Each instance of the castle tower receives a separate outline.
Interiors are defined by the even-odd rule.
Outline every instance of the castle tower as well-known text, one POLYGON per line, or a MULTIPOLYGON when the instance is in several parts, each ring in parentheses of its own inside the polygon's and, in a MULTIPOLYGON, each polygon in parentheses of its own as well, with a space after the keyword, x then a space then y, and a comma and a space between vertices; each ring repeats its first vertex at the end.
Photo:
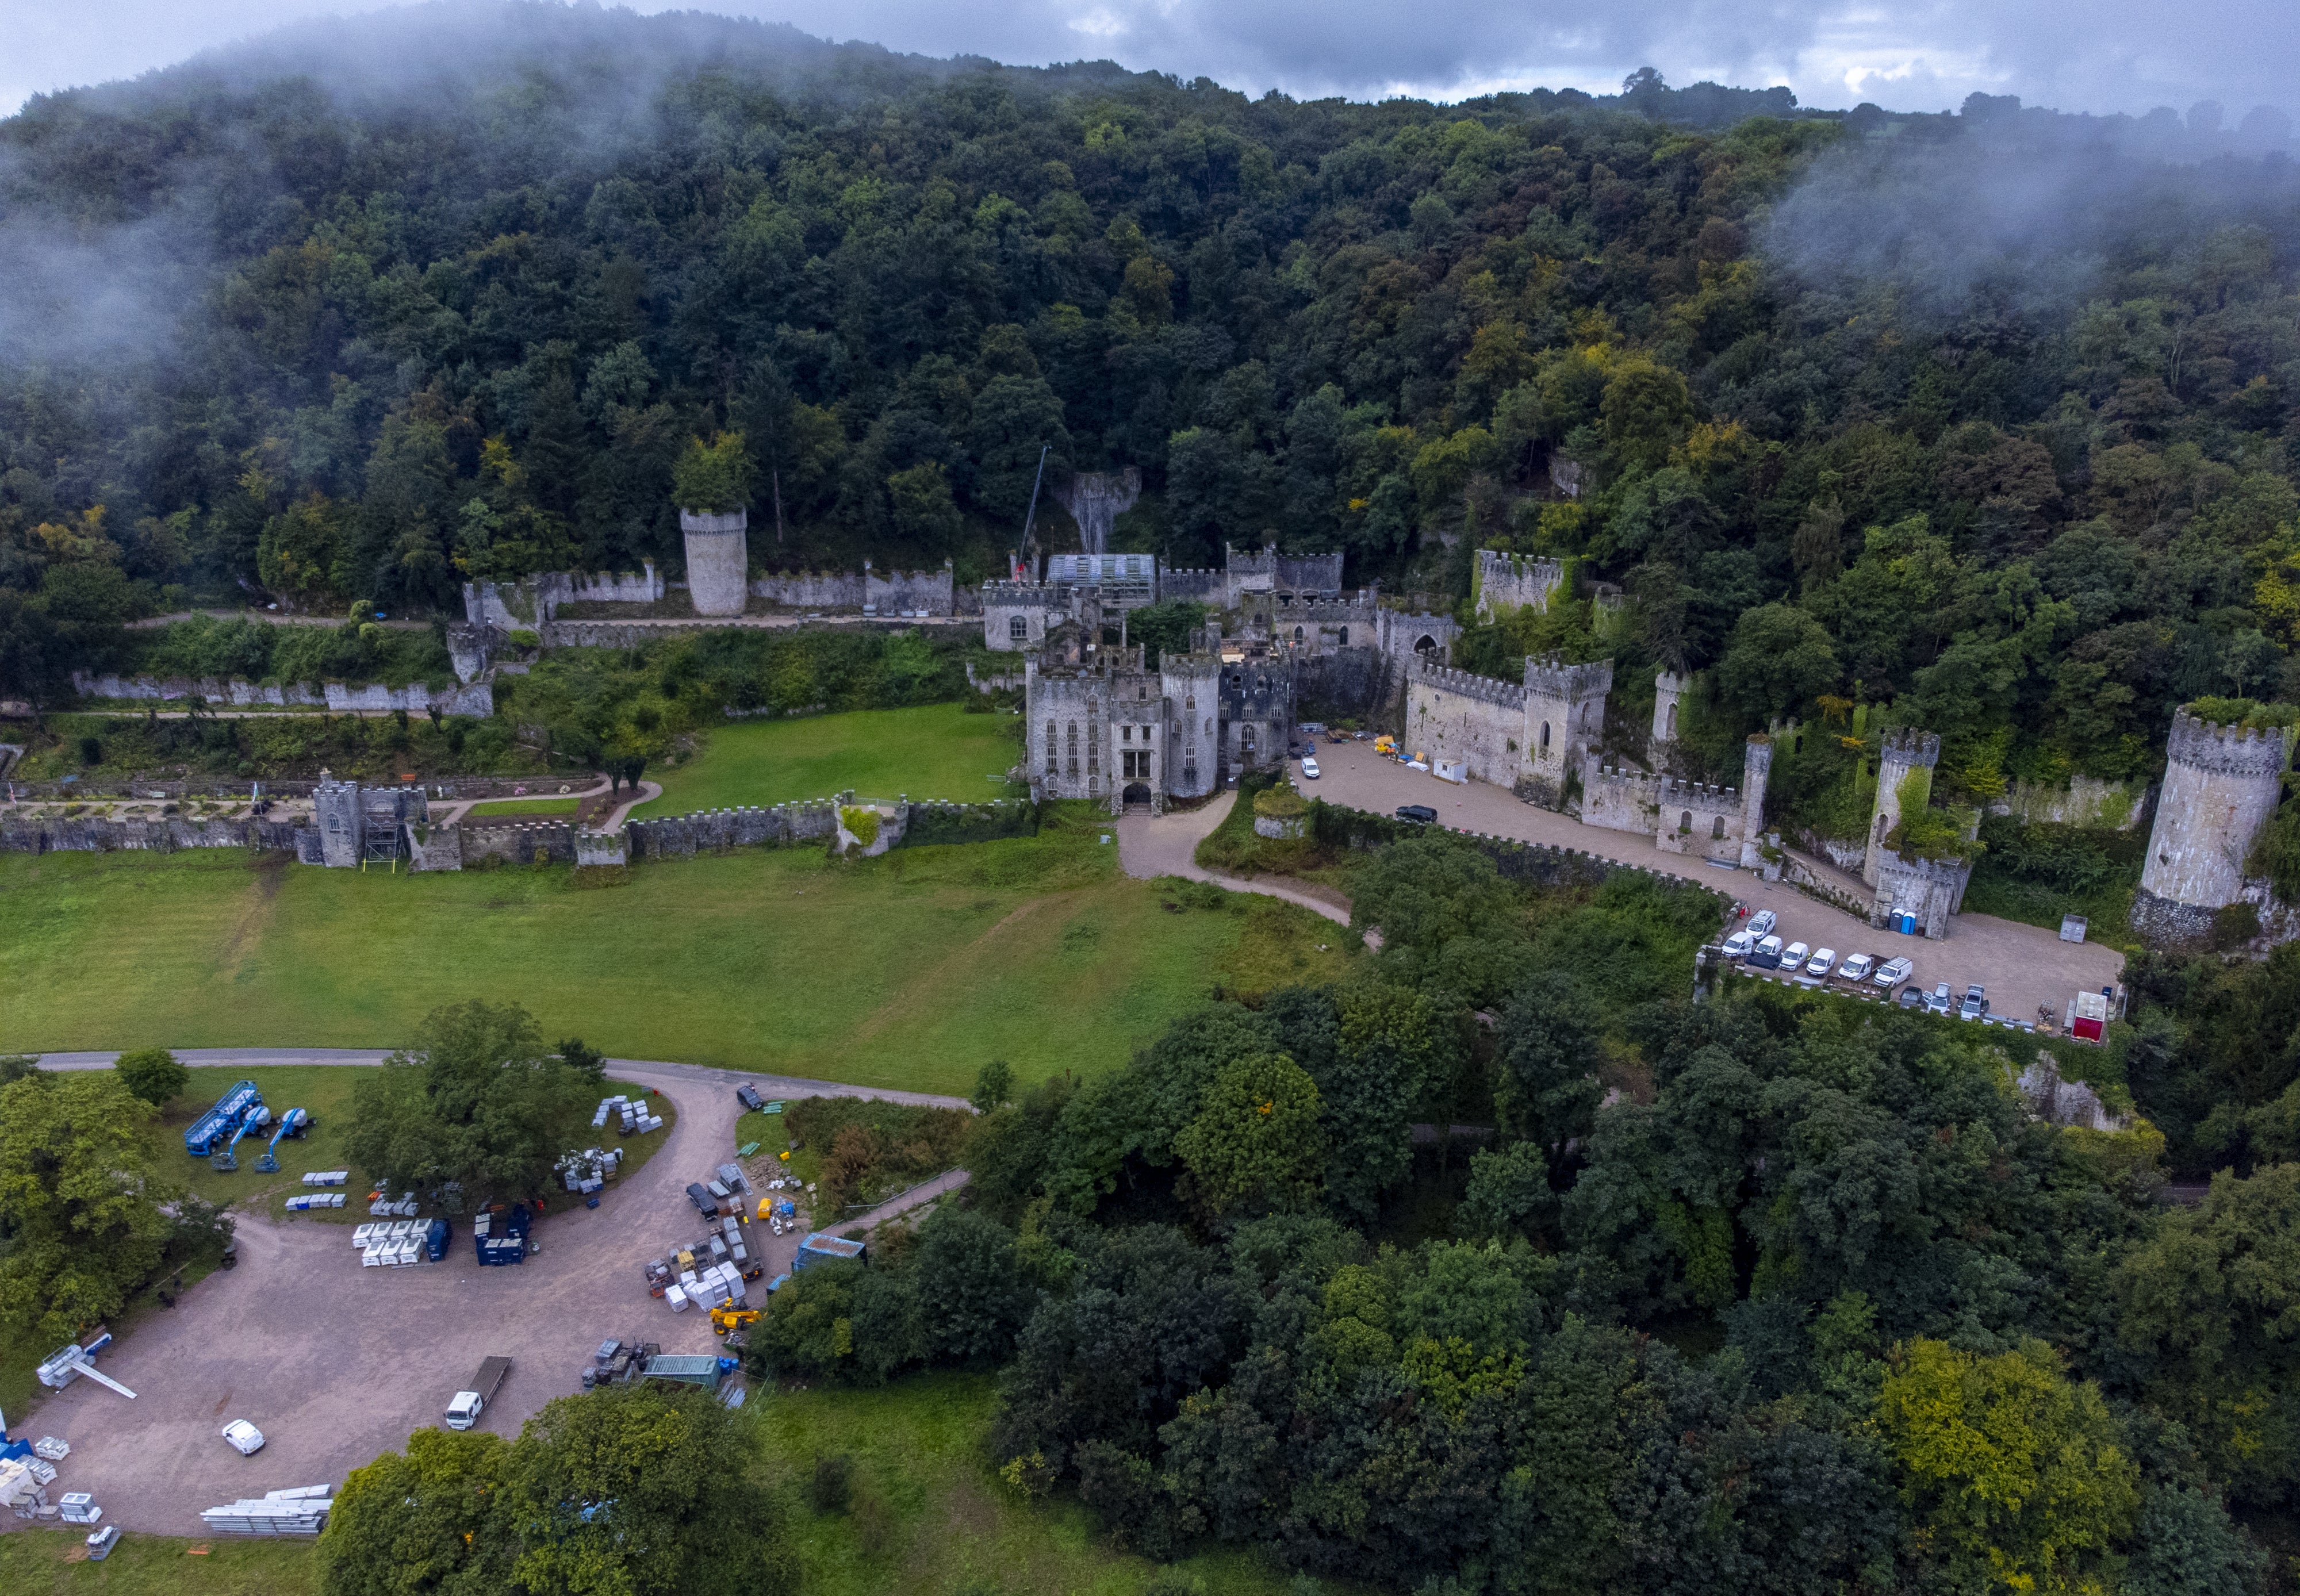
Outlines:
POLYGON ((357 780, 338 781, 324 768, 313 794, 314 818, 321 836, 323 863, 329 868, 357 867, 363 856, 364 815, 357 780))
POLYGON ((2249 729, 2197 719, 2184 708, 2176 711, 2168 746, 2168 764, 2159 799, 2133 920, 2162 920, 2167 930, 2179 929, 2179 922, 2202 917, 2146 912, 2146 900, 2202 910, 2217 910, 2238 900, 2246 866, 2260 828, 2279 803, 2281 775, 2291 761, 2293 733, 2286 728, 2249 729))
POLYGON ((1477 553, 1474 573, 1477 618, 1480 623, 1490 623, 1521 609, 1545 613, 1566 578, 1562 561, 1479 549, 1477 553))
POLYGON ((1163 794, 1179 800, 1208 797, 1216 791, 1221 722, 1220 691, 1221 660, 1216 653, 1202 651, 1187 653, 1166 653, 1161 660, 1160 682, 1167 723, 1162 761, 1163 794))
POLYGON ((1746 869, 1762 869, 1763 861, 1761 851, 1765 794, 1772 755, 1771 739, 1764 733, 1752 735, 1746 744, 1743 785, 1743 827, 1739 864, 1746 869))
POLYGON ((1903 727, 1886 733, 1880 755, 1877 793, 1866 840, 1862 879, 1872 888, 1877 886, 1886 836, 1900 823, 1903 807, 1901 787, 1908 778, 1921 772, 1921 780, 1912 792, 1913 802, 1921 808, 1929 796, 1932 773, 1940 754, 1938 736, 1903 727))
POLYGON ((700 513, 682 509, 679 519, 684 537, 690 601, 698 616, 735 616, 743 613, 748 595, 746 510, 723 514, 700 513))
POLYGON ((1528 791, 1532 801, 1548 809, 1563 809, 1568 781, 1596 767, 1595 750, 1602 744, 1605 703, 1612 680, 1611 661, 1568 666, 1559 655, 1528 657, 1525 666, 1524 742, 1528 791))
POLYGON ((1664 669, 1656 675, 1654 714, 1649 741, 1649 761, 1657 770, 1665 766, 1678 737, 1679 702, 1692 689, 1692 677, 1664 669))

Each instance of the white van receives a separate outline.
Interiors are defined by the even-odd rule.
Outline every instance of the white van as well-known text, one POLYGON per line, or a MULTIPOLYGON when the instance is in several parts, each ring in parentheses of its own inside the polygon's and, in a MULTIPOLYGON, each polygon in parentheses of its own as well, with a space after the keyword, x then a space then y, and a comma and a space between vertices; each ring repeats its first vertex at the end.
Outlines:
POLYGON ((1776 935, 1767 935, 1761 940, 1748 956, 1746 962, 1751 968, 1779 968, 1784 956, 1782 939, 1776 935))
POLYGON ((1746 929, 1731 934, 1721 944, 1721 951, 1727 958, 1738 960, 1746 959, 1755 944, 1755 937, 1746 929))
POLYGON ((1811 952, 1810 945, 1802 941, 1790 943, 1783 952, 1781 958, 1781 968, 1794 971, 1802 969, 1811 952))

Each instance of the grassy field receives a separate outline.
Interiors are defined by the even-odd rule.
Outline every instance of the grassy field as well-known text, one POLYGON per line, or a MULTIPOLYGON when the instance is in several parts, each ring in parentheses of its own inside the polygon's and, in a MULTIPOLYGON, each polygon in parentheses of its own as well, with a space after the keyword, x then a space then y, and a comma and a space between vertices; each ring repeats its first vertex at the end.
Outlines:
MULTIPOLYGON (((747 1411, 756 1413, 804 1565, 803 1587, 809 1596, 954 1596, 963 1590, 996 1591, 1005 1596, 1136 1596, 1155 1574, 1155 1565, 1112 1550, 1091 1513, 1071 1501, 1026 1503, 998 1479, 984 1445, 995 1401, 992 1381, 983 1376, 938 1374, 878 1389, 759 1393, 747 1411), (854 1500, 845 1513, 817 1514, 804 1504, 804 1487, 818 1454, 846 1453, 854 1459, 854 1500)), ((1252 1555, 1218 1550, 1187 1559, 1180 1567, 1221 1596, 1276 1596, 1288 1588, 1288 1575, 1252 1555)))
POLYGON ((318 1565, 311 1542, 223 1537, 199 1542, 138 1534, 125 1535, 104 1563, 86 1562, 83 1531, 21 1529, 0 1536, 0 1585, 25 1596, 44 1596, 49 1592, 88 1592, 117 1596, 304 1596, 318 1590, 318 1565))
MULTIPOLYGON (((1158 1573, 1155 1565, 1112 1549, 1092 1514, 1071 1501, 1025 1503, 997 1478, 983 1444, 995 1399, 989 1378, 945 1374, 909 1380, 882 1390, 760 1392, 746 1410, 762 1429, 766 1464, 793 1530, 807 1596, 957 1596, 960 1592, 996 1592, 1001 1596, 1138 1596, 1158 1573), (818 1454, 844 1453, 854 1459, 854 1496, 846 1511, 818 1514, 805 1504, 805 1488, 818 1454)), ((217 1539, 202 1542, 131 1534, 104 1565, 67 1562, 79 1548, 79 1533, 30 1531, 0 1535, 0 1586, 29 1596, 81 1592, 179 1596, 299 1596, 316 1589, 316 1563, 311 1545, 217 1539), (211 1548, 207 1556, 186 1555, 196 1544, 211 1548)), ((1178 1565, 1217 1596, 1278 1596, 1295 1588, 1285 1573, 1252 1554, 1213 1550, 1178 1565)))
POLYGON ((548 1036, 576 1035, 616 1057, 666 1059, 963 1095, 988 1058, 1005 1057, 1024 1083, 1065 1068, 1089 1074, 1121 1061, 1218 985, 1235 991, 1340 977, 1347 943, 1328 922, 1275 900, 1227 896, 1207 907, 1122 877, 1099 821, 1070 815, 1033 837, 963 846, 897 850, 873 860, 838 861, 814 849, 754 850, 639 866, 604 890, 579 885, 565 867, 397 876, 257 862, 235 850, 0 857, 0 1051, 253 1045, 396 1046, 432 1006, 477 997, 523 1002, 548 1036))
POLYGON ((979 801, 1008 794, 1004 775, 1018 758, 1017 721, 1009 715, 965 712, 958 704, 862 711, 796 719, 732 722, 709 729, 701 750, 683 765, 651 767, 646 775, 662 786, 663 796, 633 811, 643 819, 696 810, 828 797, 848 789, 863 797, 979 801))

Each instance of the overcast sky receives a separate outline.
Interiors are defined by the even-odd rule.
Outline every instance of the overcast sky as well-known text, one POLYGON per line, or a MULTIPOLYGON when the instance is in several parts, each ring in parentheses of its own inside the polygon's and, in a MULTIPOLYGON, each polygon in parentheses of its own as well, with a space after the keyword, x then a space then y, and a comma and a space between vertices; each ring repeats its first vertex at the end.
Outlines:
MULTIPOLYGON (((1295 96, 1410 94, 1452 99, 1496 88, 1569 86, 1610 93, 1629 70, 1650 63, 1675 85, 1707 78, 1751 87, 1787 82, 1806 105, 1845 108, 1868 99, 1898 111, 1950 109, 1975 88, 2071 111, 2132 112, 2216 99, 2235 121, 2257 104, 2300 113, 2300 0, 706 0, 685 7, 790 22, 812 33, 938 56, 970 53, 1021 63, 1102 57, 1257 92, 1273 86, 1295 96)), ((379 9, 376 0, 0 0, 0 110, 13 111, 29 94, 137 74, 302 15, 379 9)), ((654 0, 636 0, 639 12, 671 9, 654 0)))

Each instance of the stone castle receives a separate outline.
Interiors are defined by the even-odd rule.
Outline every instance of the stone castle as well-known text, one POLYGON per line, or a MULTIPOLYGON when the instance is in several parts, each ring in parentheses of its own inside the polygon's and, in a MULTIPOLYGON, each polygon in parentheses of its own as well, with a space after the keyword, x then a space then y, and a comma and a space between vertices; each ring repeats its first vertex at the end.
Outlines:
POLYGON ((1026 771, 1035 796, 1096 801, 1118 812, 1129 802, 1164 805, 1209 797, 1237 774, 1283 765, 1299 702, 1306 698, 1370 709, 1389 694, 1400 673, 1447 656, 1460 628, 1449 618, 1384 608, 1375 588, 1341 589, 1341 555, 1289 556, 1229 548, 1223 571, 1164 569, 1152 555, 1054 555, 1042 580, 986 584, 983 598, 986 645, 1025 653, 1026 771), (1148 667, 1146 650, 1123 640, 1127 613, 1179 597, 1206 603, 1214 618, 1193 636, 1190 647, 1148 667))

